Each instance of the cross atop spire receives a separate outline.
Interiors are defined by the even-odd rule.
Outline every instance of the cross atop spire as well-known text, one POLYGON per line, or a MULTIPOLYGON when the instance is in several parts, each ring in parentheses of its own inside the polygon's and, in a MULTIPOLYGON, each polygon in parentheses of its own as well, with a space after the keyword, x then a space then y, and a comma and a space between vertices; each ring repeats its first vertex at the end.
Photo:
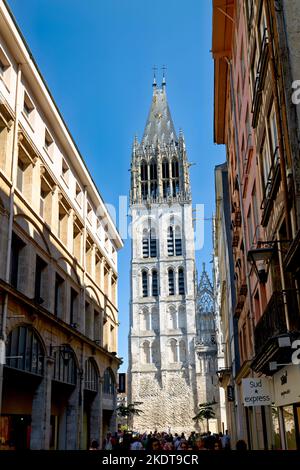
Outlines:
POLYGON ((153 69, 153 81, 152 86, 155 87, 157 86, 156 77, 157 66, 156 68, 155 64, 152 69, 153 69))
POLYGON ((166 84, 165 73, 167 69, 167 68, 164 64, 162 67, 163 74, 162 83, 163 90, 165 88, 166 84))

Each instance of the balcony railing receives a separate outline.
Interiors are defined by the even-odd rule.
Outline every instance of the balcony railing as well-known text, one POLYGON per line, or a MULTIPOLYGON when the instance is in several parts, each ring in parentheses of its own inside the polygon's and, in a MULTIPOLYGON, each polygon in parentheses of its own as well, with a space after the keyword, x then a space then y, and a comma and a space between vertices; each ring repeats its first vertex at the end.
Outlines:
POLYGON ((287 329, 284 305, 284 295, 286 298, 290 327, 291 332, 299 329, 299 323, 300 317, 296 294, 296 290, 289 290, 287 291, 275 291, 272 296, 261 318, 257 324, 254 331, 255 353, 257 356, 263 350, 269 340, 281 334, 287 333, 287 329))
POLYGON ((259 59, 256 74, 256 78, 254 86, 252 104, 252 110, 253 115, 252 122, 252 127, 256 129, 262 98, 262 93, 264 86, 267 68, 268 60, 268 50, 269 40, 268 31, 265 27, 264 33, 261 44, 259 55, 259 59))
POLYGON ((272 207, 272 203, 276 196, 279 187, 280 179, 279 151, 279 147, 276 147, 272 160, 272 165, 269 172, 264 190, 263 198, 262 202, 261 207, 263 213, 262 218, 262 226, 266 226, 269 218, 270 212, 272 207))

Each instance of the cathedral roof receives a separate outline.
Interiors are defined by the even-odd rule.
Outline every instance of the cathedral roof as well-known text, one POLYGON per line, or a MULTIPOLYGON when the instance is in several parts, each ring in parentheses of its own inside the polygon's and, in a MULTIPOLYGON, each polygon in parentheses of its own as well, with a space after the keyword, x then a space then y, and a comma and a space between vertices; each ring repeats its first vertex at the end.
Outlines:
POLYGON ((156 82, 153 83, 153 94, 151 106, 144 132, 142 143, 143 146, 161 144, 169 144, 177 141, 176 133, 170 112, 167 100, 165 81, 163 80, 162 88, 157 87, 156 82))

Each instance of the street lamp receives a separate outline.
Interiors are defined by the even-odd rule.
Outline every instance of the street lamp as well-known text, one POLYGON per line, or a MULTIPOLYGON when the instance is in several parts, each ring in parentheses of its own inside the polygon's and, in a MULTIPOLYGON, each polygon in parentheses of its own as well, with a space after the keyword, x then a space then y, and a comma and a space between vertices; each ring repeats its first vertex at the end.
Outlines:
POLYGON ((263 242, 259 243, 257 248, 249 250, 247 258, 254 268, 257 277, 260 283, 265 284, 267 280, 268 274, 268 268, 271 260, 275 252, 275 243, 278 241, 272 241, 270 242, 263 242), (265 246, 261 246, 262 243, 265 246))

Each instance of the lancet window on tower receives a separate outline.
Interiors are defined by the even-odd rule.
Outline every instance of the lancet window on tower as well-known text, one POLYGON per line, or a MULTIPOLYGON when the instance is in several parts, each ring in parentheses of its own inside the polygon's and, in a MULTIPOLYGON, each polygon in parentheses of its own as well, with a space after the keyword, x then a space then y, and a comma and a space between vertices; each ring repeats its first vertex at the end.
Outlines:
POLYGON ((143 362, 147 364, 148 363, 150 363, 151 359, 151 348, 150 343, 149 341, 145 341, 143 344, 143 356, 144 361, 143 362))
POLYGON ((175 226, 175 235, 174 232, 174 227, 170 226, 168 229, 167 245, 168 251, 168 256, 181 256, 182 254, 182 241, 181 230, 179 226, 175 226))
POLYGON ((142 245, 142 252, 143 258, 149 258, 149 257, 153 258, 157 257, 157 245, 156 232, 153 226, 150 230, 146 228, 143 230, 142 245))
POLYGON ((169 165, 169 161, 166 159, 165 158, 162 162, 162 177, 163 193, 163 197, 166 198, 170 195, 170 178, 169 165))
POLYGON ((175 295, 175 290, 174 275, 174 271, 173 269, 169 269, 168 272, 168 281, 169 291, 169 295, 175 295))
POLYGON ((142 271, 142 289, 143 297, 147 297, 148 295, 148 276, 146 271, 142 271))
POLYGON ((175 157, 172 161, 172 193, 173 197, 176 197, 178 195, 179 191, 179 164, 177 159, 175 157))
POLYGON ((184 272, 183 268, 179 268, 178 273, 178 292, 180 295, 184 295, 185 293, 185 287, 184 276, 184 272))
POLYGON ((148 195, 148 169, 147 162, 142 160, 140 168, 141 178, 141 193, 142 199, 147 199, 148 195))
POLYGON ((158 272, 155 270, 153 270, 152 273, 152 296, 154 297, 158 297, 158 272))
POLYGON ((150 162, 150 194, 151 198, 156 199, 157 197, 157 187, 158 189, 157 180, 157 165, 155 161, 155 160, 152 159, 150 162))

